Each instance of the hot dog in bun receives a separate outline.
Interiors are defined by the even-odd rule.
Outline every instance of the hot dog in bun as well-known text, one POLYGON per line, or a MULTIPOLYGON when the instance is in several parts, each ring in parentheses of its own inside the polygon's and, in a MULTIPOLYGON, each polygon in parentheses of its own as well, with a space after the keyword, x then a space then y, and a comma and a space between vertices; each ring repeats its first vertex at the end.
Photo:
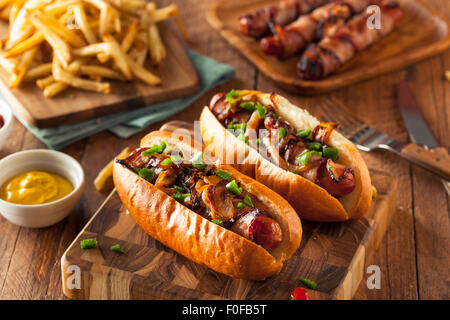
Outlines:
POLYGON ((202 152, 194 148, 192 143, 184 141, 185 137, 173 135, 171 132, 155 131, 144 137, 141 142, 141 147, 133 151, 127 159, 115 161, 113 172, 114 184, 125 207, 140 226, 151 236, 189 259, 232 277, 251 280, 261 280, 280 272, 284 262, 299 248, 302 232, 300 220, 296 213, 286 200, 262 184, 244 175, 230 166, 211 163, 204 158, 202 152))
POLYGON ((201 115, 200 123, 203 142, 222 163, 230 164, 243 173, 261 182, 278 193, 289 202, 303 219, 315 221, 342 221, 362 217, 368 210, 371 202, 372 192, 371 180, 366 165, 356 147, 336 130, 337 125, 331 122, 321 123, 305 110, 291 104, 288 100, 277 94, 246 90, 240 91, 232 90, 230 93, 218 93, 211 99, 209 107, 204 108, 201 115))

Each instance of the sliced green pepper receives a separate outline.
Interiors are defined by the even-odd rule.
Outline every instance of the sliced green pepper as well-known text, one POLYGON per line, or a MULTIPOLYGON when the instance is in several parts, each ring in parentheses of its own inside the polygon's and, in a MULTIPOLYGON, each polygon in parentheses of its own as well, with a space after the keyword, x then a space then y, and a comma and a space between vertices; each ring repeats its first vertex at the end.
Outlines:
POLYGON ((251 196, 246 195, 243 200, 243 202, 247 205, 251 207, 255 207, 254 206, 250 197, 251 196))
POLYGON ((216 173, 219 177, 225 180, 228 180, 232 175, 232 174, 224 170, 218 170, 216 173))
POLYGON ((236 195, 240 195, 242 193, 242 189, 239 187, 236 181, 237 180, 233 180, 227 184, 226 187, 229 191, 236 195))
POLYGON ((323 153, 324 157, 329 158, 333 160, 337 160, 338 158, 338 149, 336 148, 325 147, 323 150, 323 153))
POLYGON ((303 130, 298 130, 297 132, 297 136, 301 138, 305 138, 309 137, 312 131, 311 129, 301 129, 303 130))

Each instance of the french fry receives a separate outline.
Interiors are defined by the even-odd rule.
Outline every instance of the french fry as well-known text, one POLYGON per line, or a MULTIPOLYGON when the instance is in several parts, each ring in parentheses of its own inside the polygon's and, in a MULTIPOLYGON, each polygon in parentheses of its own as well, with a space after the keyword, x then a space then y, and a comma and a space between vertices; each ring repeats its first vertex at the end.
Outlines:
MULTIPOLYGON (((44 96, 48 97, 52 97, 63 91, 70 86, 69 85, 69 84, 65 82, 56 81, 56 79, 54 79, 53 83, 49 83, 44 89, 44 96)), ((67 69, 70 74, 77 74, 79 71, 81 67, 85 62, 85 59, 77 59, 70 64, 67 69)), ((54 60, 52 64, 52 69, 55 68, 59 68, 59 66, 57 62, 57 60, 54 60)))
POLYGON ((131 148, 127 147, 124 149, 112 160, 100 171, 94 181, 95 188, 99 191, 102 191, 105 187, 109 179, 110 180, 111 179, 113 170, 113 166, 115 159, 120 159, 118 160, 124 159, 128 157, 132 150, 131 148))
POLYGON ((44 90, 46 87, 55 82, 53 75, 50 75, 50 76, 40 79, 36 80, 36 84, 40 89, 44 90))
POLYGON ((15 88, 19 86, 22 81, 24 76, 32 62, 35 56, 37 51, 37 47, 33 47, 35 48, 30 49, 23 54, 20 61, 18 66, 17 67, 17 71, 11 75, 10 82, 10 86, 11 88, 15 88))
POLYGON ((44 9, 45 12, 53 16, 66 12, 71 7, 80 3, 80 0, 69 0, 65 1, 59 1, 46 5, 44 9))
POLYGON ((138 21, 135 20, 128 28, 126 33, 122 41, 121 46, 122 50, 125 52, 127 52, 130 48, 133 43, 136 36, 139 30, 139 25, 138 21))
POLYGON ((110 93, 110 84, 106 82, 99 82, 88 80, 74 76, 74 75, 60 68, 59 63, 54 64, 53 71, 53 75, 57 81, 63 82, 71 86, 76 87, 82 89, 104 93, 110 93))
POLYGON ((68 64, 71 59, 71 54, 70 49, 66 42, 62 39, 46 25, 33 14, 29 14, 29 19, 34 26, 43 33, 46 40, 50 45, 53 49, 56 56, 61 64, 67 69, 68 64))
POLYGON ((152 60, 153 64, 160 64, 162 60, 166 57, 166 51, 161 39, 157 26, 153 24, 149 26, 148 35, 149 38, 148 42, 150 55, 152 60))
POLYGON ((36 17, 49 28, 70 44, 75 47, 80 47, 86 44, 84 40, 71 30, 61 25, 57 20, 50 16, 45 15, 38 11, 36 13, 36 17))
POLYGON ((124 81, 126 80, 120 73, 105 67, 93 65, 82 65, 80 69, 80 74, 84 75, 101 77, 124 81))
POLYGON ((10 15, 12 7, 10 6, 8 7, 7 7, 0 11, 0 19, 5 20, 9 20, 10 15))
POLYGON ((35 67, 29 69, 25 75, 24 80, 27 81, 36 79, 41 77, 50 75, 52 71, 52 64, 50 63, 44 63, 46 64, 41 64, 35 67))
POLYGON ((25 1, 26 0, 15 0, 11 6, 11 9, 9 13, 9 23, 12 24, 13 24, 21 8, 25 1))
POLYGON ((181 34, 185 40, 190 41, 190 38, 185 25, 178 11, 178 9, 176 9, 176 13, 174 16, 177 27, 181 34))
POLYGON ((155 3, 144 0, 0 0, 0 18, 8 21, 10 25, 7 37, 0 41, 0 64, 10 75, 10 87, 17 87, 24 81, 35 81, 36 85, 43 90, 44 96, 51 97, 63 91, 70 86, 109 94, 111 84, 103 79, 122 81, 137 79, 151 85, 158 85, 162 79, 144 67, 149 59, 152 64, 159 64, 165 59, 167 52, 164 45, 163 36, 158 29, 158 23, 166 19, 173 17, 183 36, 187 37, 187 33, 181 21, 177 7, 173 4, 158 8, 155 3))
POLYGON ((4 58, 0 53, 0 64, 7 72, 11 74, 15 72, 16 68, 19 63, 19 59, 15 58, 4 58))
POLYGON ((73 10, 75 18, 75 20, 77 24, 80 28, 85 37, 90 44, 96 43, 97 42, 97 38, 91 29, 88 22, 87 17, 82 4, 77 4, 73 6, 73 10))
POLYGON ((128 57, 124 51, 122 49, 116 40, 111 35, 107 35, 103 37, 103 39, 108 45, 109 43, 109 54, 113 59, 117 67, 124 75, 127 80, 131 80, 132 78, 132 73, 130 69, 130 67, 127 63, 127 59, 128 57))
POLYGON ((149 71, 144 68, 136 62, 132 60, 129 56, 126 56, 127 60, 127 62, 131 68, 132 71, 134 75, 143 81, 151 85, 156 85, 161 83, 161 79, 149 71))
POLYGON ((0 3, 0 9, 3 9, 15 1, 13 0, 1 0, 0 3))
POLYGON ((19 43, 12 48, 6 52, 5 57, 7 58, 17 56, 28 50, 33 47, 36 46, 40 45, 45 39, 44 34, 40 32, 36 32, 34 35, 23 41, 19 43))
POLYGON ((40 0, 28 0, 22 7, 18 13, 14 22, 10 27, 9 38, 7 46, 9 48, 15 45, 19 42, 29 37, 34 32, 34 28, 27 24, 27 18, 28 12, 39 7, 42 4, 40 0))
MULTIPOLYGON (((154 10, 151 10, 150 14, 150 18, 152 23, 156 23, 174 16, 177 14, 177 8, 175 4, 172 4, 165 7, 154 10)), ((148 6, 146 9, 148 10, 148 6)))

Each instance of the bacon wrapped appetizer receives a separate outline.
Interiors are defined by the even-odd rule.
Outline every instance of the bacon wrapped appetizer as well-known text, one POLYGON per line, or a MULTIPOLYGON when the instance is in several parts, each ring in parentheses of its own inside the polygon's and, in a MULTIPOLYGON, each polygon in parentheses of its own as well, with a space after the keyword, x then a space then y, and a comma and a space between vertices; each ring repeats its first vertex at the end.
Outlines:
POLYGON ((290 257, 299 247, 302 234, 302 229, 299 217, 287 201, 273 191, 229 166, 209 164, 202 153, 180 137, 173 136, 171 132, 155 131, 144 137, 141 142, 141 147, 132 152, 128 158, 123 160, 116 160, 113 171, 114 183, 118 193, 125 207, 140 226, 151 236, 189 259, 232 277, 253 280, 261 280, 280 272, 284 261, 290 257))
POLYGON ((283 26, 295 20, 300 15, 309 12, 316 7, 321 5, 330 1, 331 0, 282 0, 276 4, 267 6, 244 15, 240 17, 239 21, 240 31, 242 34, 258 38, 266 34, 270 31, 270 24, 274 24, 283 26))
POLYGON ((280 58, 286 58, 301 52, 310 43, 317 39, 320 39, 334 34, 339 27, 343 26, 352 15, 361 12, 369 5, 377 2, 379 0, 335 0, 335 1, 317 8, 310 13, 305 15, 301 15, 298 19, 286 26, 275 25, 276 35, 261 39, 260 44, 261 49, 265 54, 278 56, 280 58))
POLYGON ((310 44, 304 52, 297 66, 297 73, 302 79, 309 80, 319 80, 334 72, 341 66, 352 58, 360 51, 371 45, 380 38, 390 33, 400 22, 403 16, 403 12, 398 6, 397 2, 386 2, 380 7, 381 19, 381 29, 369 29, 367 26, 367 20, 371 14, 367 13, 356 15, 343 26, 338 29, 334 34, 324 38, 317 44, 310 44))
POLYGON ((222 163, 230 164, 243 173, 254 178, 278 193, 290 203, 302 219, 317 221, 340 221, 359 218, 366 214, 370 206, 372 195, 372 187, 368 170, 360 154, 353 144, 335 130, 337 125, 333 123, 321 123, 306 111, 293 105, 286 99, 276 94, 263 93, 258 91, 233 91, 217 94, 211 99, 209 107, 203 109, 200 120, 202 137, 205 144, 222 163))

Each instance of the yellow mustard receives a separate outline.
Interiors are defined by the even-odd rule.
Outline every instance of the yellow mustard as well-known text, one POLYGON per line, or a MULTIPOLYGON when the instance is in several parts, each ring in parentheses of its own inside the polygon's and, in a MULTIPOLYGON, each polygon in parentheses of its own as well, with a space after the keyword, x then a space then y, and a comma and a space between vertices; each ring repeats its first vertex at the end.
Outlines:
POLYGON ((74 190, 73 185, 65 178, 60 175, 53 173, 41 171, 31 171, 22 173, 6 181, 0 188, 0 196, 3 200, 17 204, 30 205, 49 203, 64 197, 74 190))

